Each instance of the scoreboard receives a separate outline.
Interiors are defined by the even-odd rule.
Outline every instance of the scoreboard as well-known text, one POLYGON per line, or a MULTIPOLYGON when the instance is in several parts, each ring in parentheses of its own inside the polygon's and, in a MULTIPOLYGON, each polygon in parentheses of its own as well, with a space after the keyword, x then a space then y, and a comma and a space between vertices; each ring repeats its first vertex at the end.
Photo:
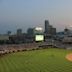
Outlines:
POLYGON ((35 28, 34 29, 35 40, 36 42, 40 42, 44 41, 44 35, 43 28, 39 27, 37 27, 35 28))
POLYGON ((35 41, 38 41, 36 42, 40 41, 44 41, 44 35, 35 35, 35 41))

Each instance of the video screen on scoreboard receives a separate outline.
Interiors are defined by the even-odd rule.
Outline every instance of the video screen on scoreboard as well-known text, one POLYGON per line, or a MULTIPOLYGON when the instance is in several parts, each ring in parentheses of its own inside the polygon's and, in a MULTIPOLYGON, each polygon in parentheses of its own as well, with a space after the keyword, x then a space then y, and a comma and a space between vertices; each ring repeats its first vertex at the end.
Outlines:
POLYGON ((35 37, 35 41, 44 41, 44 35, 36 35, 35 37))

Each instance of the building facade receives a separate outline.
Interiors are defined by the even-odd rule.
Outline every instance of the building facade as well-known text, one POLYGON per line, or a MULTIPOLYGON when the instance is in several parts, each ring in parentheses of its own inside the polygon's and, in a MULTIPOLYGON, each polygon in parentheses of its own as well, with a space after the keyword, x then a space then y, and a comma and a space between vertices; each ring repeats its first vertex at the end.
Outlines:
POLYGON ((57 35, 56 34, 56 28, 55 28, 51 25, 50 25, 48 20, 45 20, 45 32, 44 33, 45 37, 45 41, 47 41, 52 40, 53 36, 57 35))

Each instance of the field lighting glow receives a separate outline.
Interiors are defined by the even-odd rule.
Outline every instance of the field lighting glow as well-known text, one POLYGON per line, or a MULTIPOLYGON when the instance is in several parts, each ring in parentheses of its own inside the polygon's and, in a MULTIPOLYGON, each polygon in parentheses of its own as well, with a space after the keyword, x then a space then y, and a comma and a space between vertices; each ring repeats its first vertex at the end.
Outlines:
POLYGON ((41 31, 44 30, 40 27, 36 27, 35 30, 39 30, 41 31))

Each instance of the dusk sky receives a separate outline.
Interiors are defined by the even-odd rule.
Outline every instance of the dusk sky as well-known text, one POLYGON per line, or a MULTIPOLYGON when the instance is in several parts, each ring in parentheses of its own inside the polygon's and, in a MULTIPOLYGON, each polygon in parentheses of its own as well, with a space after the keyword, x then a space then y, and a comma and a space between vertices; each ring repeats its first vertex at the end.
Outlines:
POLYGON ((0 0, 0 33, 5 33, 9 30, 13 32, 14 32, 17 30, 15 29, 22 28, 24 33, 27 29, 27 28, 31 27, 40 26, 44 28, 44 20, 49 20, 50 24, 57 28, 57 31, 61 31, 66 27, 70 25, 72 25, 72 0, 0 0))

